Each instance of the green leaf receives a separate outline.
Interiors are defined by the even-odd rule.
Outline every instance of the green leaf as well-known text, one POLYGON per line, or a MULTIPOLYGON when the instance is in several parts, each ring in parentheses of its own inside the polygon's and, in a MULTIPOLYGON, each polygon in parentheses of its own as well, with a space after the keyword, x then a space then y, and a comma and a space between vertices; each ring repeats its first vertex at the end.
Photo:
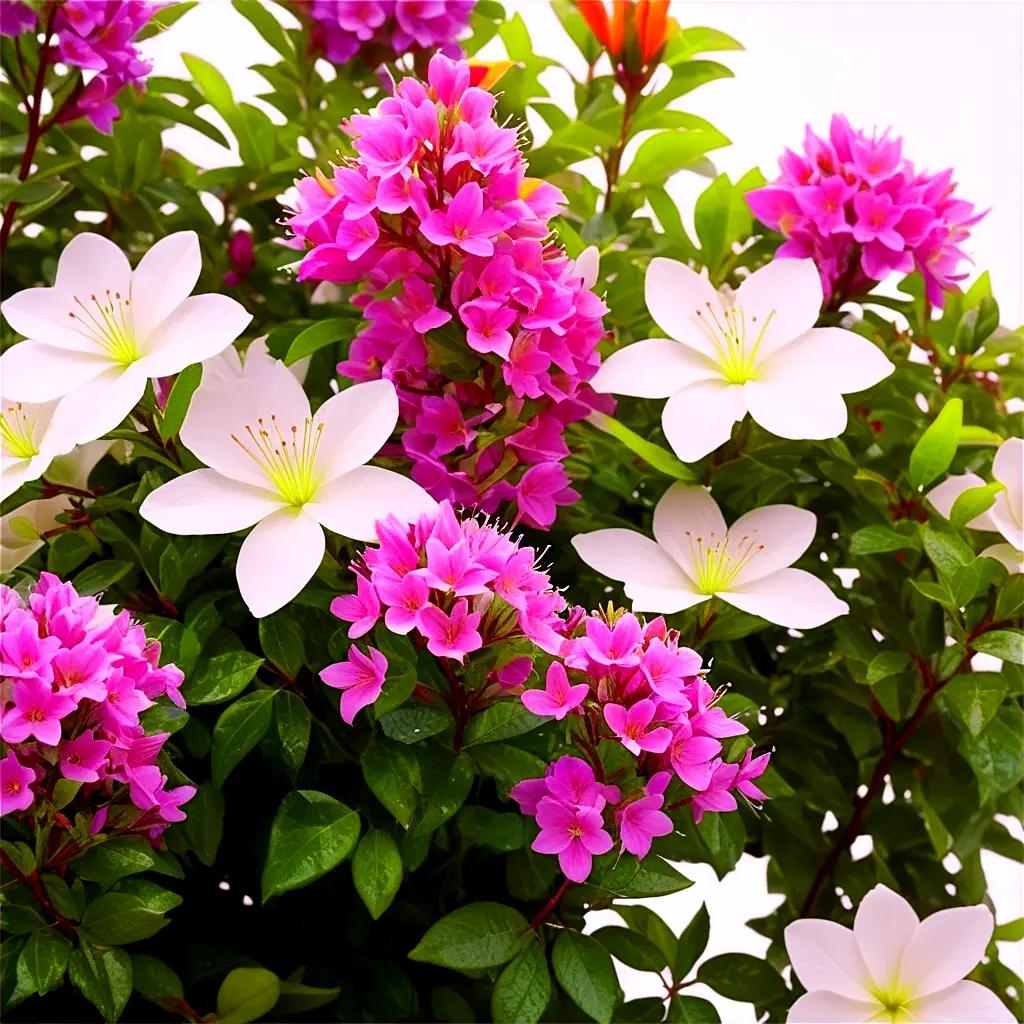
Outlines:
POLYGON ((8 197, 8 201, 24 205, 52 202, 66 190, 66 184, 56 179, 41 179, 31 178, 16 186, 8 197))
POLYGON ((531 942, 517 957, 503 969, 494 986, 491 1001, 492 1017, 496 1024, 537 1024, 551 999, 552 987, 549 972, 542 946, 537 942, 531 942))
POLYGON ((1024 665, 1024 633, 1014 630, 995 630, 983 634, 974 640, 971 645, 976 650, 1010 662, 1017 665, 1024 665))
POLYGON ((278 1000, 280 992, 280 981, 274 973, 262 967, 241 967, 233 970, 226 976, 217 993, 217 1019, 224 1024, 247 1024, 257 1020, 273 1009, 278 1000))
POLYGON ((453 761, 450 752, 432 747, 430 751, 434 759, 427 762, 423 772, 423 788, 420 803, 420 815, 410 834, 414 836, 420 836, 433 832, 454 815, 464 803, 470 791, 474 778, 472 761, 468 754, 460 753, 453 761))
POLYGON ((193 395, 200 383, 202 375, 202 365, 197 363, 187 367, 178 374, 171 389, 163 414, 158 423, 160 437, 166 440, 178 434, 184 421, 193 395))
POLYGON ((31 990, 41 995, 45 995, 57 987, 63 978, 71 950, 71 944, 64 936, 50 929, 41 929, 32 933, 20 955, 18 964, 19 988, 23 985, 22 975, 24 971, 24 982, 31 986, 31 990))
POLYGON ((161 912, 152 912, 139 897, 130 894, 110 892, 100 896, 88 905, 82 917, 81 927, 93 941, 106 945, 121 945, 151 937, 169 923, 161 912))
POLYGON ((712 283, 720 284, 720 269, 727 256, 731 253, 733 244, 750 233, 753 219, 745 200, 741 183, 733 184, 727 175, 721 174, 699 195, 694 208, 694 227, 702 248, 703 262, 710 272, 712 283))
POLYGON ((906 536, 887 526, 868 526, 855 531, 850 540, 850 554, 854 556, 883 553, 920 547, 916 537, 906 536))
POLYGON ((237 764, 258 744, 270 727, 272 715, 272 703, 275 691, 268 689, 260 689, 248 694, 231 704, 220 716, 214 728, 211 757, 212 781, 219 788, 237 764))
POLYGON ((993 936, 993 940, 1000 941, 1015 942, 1024 940, 1024 916, 996 926, 993 936))
POLYGON ((286 766, 293 779, 296 777, 304 762, 308 746, 311 727, 311 715, 306 705, 293 691, 281 690, 275 700, 274 713, 275 731, 286 766))
POLYGON ((915 445, 911 453, 909 467, 909 477, 913 487, 922 488, 948 469, 955 455, 963 423, 963 402, 957 398, 951 398, 946 404, 915 445))
POLYGON ((357 813, 328 795, 317 791, 299 790, 286 795, 272 824, 267 856, 262 879, 263 902, 274 895, 305 886, 334 868, 344 860, 352 850, 358 838, 360 825, 357 813))
POLYGON ((949 586, 956 580, 962 568, 975 560, 974 552, 959 536, 951 532, 942 532, 930 526, 925 526, 922 531, 925 551, 935 568, 941 582, 949 586))
POLYGON ((1020 740, 1019 713, 1006 713, 995 716, 981 734, 976 737, 965 735, 961 738, 960 752, 971 767, 977 780, 981 802, 986 804, 1016 786, 1024 776, 1024 760, 1020 756, 1020 740))
POLYGON ((404 828, 409 828, 419 799, 419 792, 422 788, 422 779, 419 763, 414 753, 405 746, 388 741, 375 733, 364 751, 361 762, 364 778, 370 790, 404 828))
POLYGON ((88 848, 77 863, 76 872, 82 879, 100 884, 105 890, 122 878, 152 869, 158 864, 158 856, 149 843, 137 836, 124 836, 108 840, 101 844, 88 848))
POLYGON ((401 885, 403 872, 401 856, 396 843, 389 833, 380 829, 372 829, 361 840, 354 855, 352 865, 353 879, 356 889, 373 918, 378 919, 390 905, 401 885))
POLYGON ((651 855, 641 861, 632 855, 625 855, 612 866, 590 880, 592 884, 622 898, 636 898, 666 895, 687 889, 694 883, 661 858, 651 855))
POLYGON ((613 957, 628 966, 640 971, 659 973, 668 967, 668 961, 664 954, 652 941, 642 934, 624 927, 611 925, 599 929, 591 934, 613 957))
POLYGON ((277 1013, 283 1015, 300 1014, 323 1006, 333 1001, 340 994, 340 987, 325 987, 311 986, 292 981, 282 980, 280 987, 280 996, 276 1005, 277 1013))
POLYGON ((250 22, 267 44, 288 62, 294 62, 296 58, 295 48, 285 31, 272 12, 273 8, 251 0, 232 0, 232 6, 250 22))
POLYGON ((533 714, 517 699, 498 702, 492 705, 471 718, 466 728, 463 746, 467 748, 480 744, 502 741, 531 731, 545 724, 545 720, 533 714))
POLYGON ((184 991, 180 978, 166 963, 154 957, 143 954, 133 954, 131 958, 134 988, 144 997, 151 1000, 170 999, 179 1000, 184 998, 184 991))
POLYGON ((84 939, 78 948, 71 953, 69 960, 69 976, 72 982, 99 1011, 105 1021, 118 1021, 132 991, 132 962, 127 952, 119 948, 99 948, 84 939))
POLYGON ((415 743, 441 733, 452 724, 451 716, 441 709, 426 705, 418 705, 411 707, 402 707, 382 717, 379 723, 385 735, 392 739, 405 744, 415 743))
POLYGON ((656 133, 642 142, 621 181, 622 185, 652 183, 662 185, 672 175, 694 164, 709 151, 728 145, 730 139, 709 125, 708 131, 694 128, 687 130, 672 130, 656 133))
POLYGON ((710 920, 706 905, 702 904, 679 938, 672 967, 672 977, 678 981, 685 980, 705 950, 708 942, 710 929, 710 920))
POLYGON ((113 560, 104 560, 92 564, 74 577, 72 583, 80 596, 90 596, 102 592, 130 573, 134 567, 131 563, 113 560))
POLYGON ((447 915, 433 925, 409 954, 411 959, 463 971, 484 969, 502 965, 517 955, 531 939, 527 921, 519 912, 505 905, 493 902, 478 902, 460 908, 447 915))
POLYGON ((868 665, 865 675, 865 681, 868 685, 872 685, 884 679, 904 671, 909 663, 909 655, 904 651, 882 651, 874 657, 868 665))
POLYGON ((961 493, 956 499, 950 511, 949 519, 955 526, 962 527, 976 517, 988 510, 993 504, 998 493, 1005 488, 999 481, 989 484, 968 489, 961 493))
POLYGON ((219 654, 200 662, 183 692, 189 705, 196 705, 222 703, 240 694, 254 677, 263 662, 262 658, 247 651, 235 650, 219 654))
POLYGON ((338 317, 316 322, 297 335, 290 345, 284 360, 286 365, 290 365, 312 354, 320 349, 339 341, 351 330, 352 324, 351 318, 338 317))
POLYGON ((997 712, 1007 692, 1008 684, 1002 676, 993 672, 974 672, 954 677, 944 688, 943 696, 972 735, 979 736, 997 712))
POLYGON ((653 468, 674 479, 692 483, 697 481, 695 474, 670 451, 640 436, 624 424, 610 416, 595 414, 589 422, 616 438, 635 454, 642 458, 653 468))
POLYGON ((714 957, 704 962, 697 971, 697 978, 724 997, 743 1002, 767 1002, 784 997, 787 993, 785 985, 777 971, 766 961, 750 955, 741 953, 730 953, 714 957))
POLYGON ((203 782, 198 786, 197 793, 188 804, 187 820, 179 826, 188 838, 188 844, 204 865, 212 866, 215 862, 223 831, 225 802, 221 790, 207 782, 203 782))
POLYGON ((676 994, 670 1000, 665 1024, 720 1024, 721 1019, 715 1006, 709 1001, 699 997, 676 994))
POLYGON ((556 977, 563 989, 580 1009, 600 1024, 609 1024, 623 996, 610 955, 594 938, 566 929, 557 938, 552 951, 552 963, 556 977))
POLYGON ((259 634, 261 647, 269 660, 294 680, 303 663, 303 636, 300 628, 287 612, 279 612, 259 620, 259 634))

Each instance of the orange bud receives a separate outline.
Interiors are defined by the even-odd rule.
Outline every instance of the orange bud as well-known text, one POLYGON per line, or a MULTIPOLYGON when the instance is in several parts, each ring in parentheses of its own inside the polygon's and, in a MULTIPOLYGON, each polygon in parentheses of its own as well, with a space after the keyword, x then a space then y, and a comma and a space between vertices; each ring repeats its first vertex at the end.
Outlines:
POLYGON ((502 61, 471 61, 469 62, 470 80, 470 86, 480 88, 488 91, 513 67, 520 66, 515 62, 506 60, 502 61))
POLYGON ((600 44, 605 47, 609 47, 609 30, 607 13, 603 0, 577 0, 577 7, 600 44))
POLYGON ((337 186, 329 179, 317 168, 315 171, 315 178, 325 193, 333 198, 337 195, 338 191, 337 186))
POLYGON ((645 64, 650 62, 657 57, 665 45, 668 35, 667 15, 669 0, 642 0, 643 5, 647 7, 647 11, 643 31, 639 33, 641 41, 641 52, 645 64))
POLYGON ((631 5, 630 0, 613 0, 612 18, 609 30, 609 40, 607 47, 612 55, 618 57, 622 54, 625 40, 627 17, 631 5))

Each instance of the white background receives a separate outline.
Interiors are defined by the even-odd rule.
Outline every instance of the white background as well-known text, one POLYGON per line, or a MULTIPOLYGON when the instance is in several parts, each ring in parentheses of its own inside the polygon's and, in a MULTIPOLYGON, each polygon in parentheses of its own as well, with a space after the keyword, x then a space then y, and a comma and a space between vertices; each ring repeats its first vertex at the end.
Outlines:
MULTIPOLYGON (((734 35, 747 50, 707 56, 731 66, 737 77, 711 83, 682 99, 681 106, 710 120, 734 141, 732 147, 710 154, 719 168, 735 177, 756 164, 771 178, 783 146, 799 147, 807 121, 823 133, 834 110, 846 113, 855 126, 887 128, 904 137, 904 151, 918 166, 932 170, 953 166, 962 196, 993 212, 974 230, 968 247, 977 271, 990 269, 1004 324, 1016 326, 1024 319, 1022 125, 1022 8, 1020 3, 850 2, 675 2, 672 13, 684 25, 709 25, 734 35)), ((248 67, 276 56, 225 0, 202 0, 199 7, 145 48, 159 74, 186 76, 178 53, 191 51, 215 63, 228 79, 238 99, 251 100, 265 85, 248 67)), ((742 922, 768 914, 781 899, 767 894, 765 864, 745 854, 738 868, 720 884, 706 865, 684 868, 697 884, 683 893, 652 902, 678 933, 704 900, 713 920, 708 955, 735 950, 762 955, 768 943, 742 922)), ((506 11, 525 16, 537 52, 578 67, 579 60, 546 1, 506 0, 506 11)), ((987 852, 983 856, 999 923, 1024 915, 1024 868, 987 852)), ((166 141, 206 166, 238 162, 236 157, 188 129, 174 129, 166 141)), ((686 991, 713 999, 727 1024, 754 1021, 751 1007, 726 1001, 697 986, 686 991)), ((622 973, 629 997, 661 993, 656 978, 626 969, 622 973)), ((685 212, 705 182, 691 175, 679 175, 670 188, 685 212)), ((1023 944, 1002 944, 1001 954, 1019 973, 1024 965, 1023 944)), ((560 72, 548 72, 544 79, 560 102, 571 95, 560 72)), ((611 911, 594 917, 593 926, 620 921, 611 911)))

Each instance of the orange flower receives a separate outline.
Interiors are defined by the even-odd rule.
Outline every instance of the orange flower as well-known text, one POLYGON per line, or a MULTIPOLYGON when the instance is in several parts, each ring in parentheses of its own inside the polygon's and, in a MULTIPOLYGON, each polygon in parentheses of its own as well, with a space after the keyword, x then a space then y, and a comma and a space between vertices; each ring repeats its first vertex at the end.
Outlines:
POLYGON ((577 6, 595 36, 616 62, 626 59, 631 64, 630 55, 639 55, 640 67, 627 69, 634 74, 656 62, 668 39, 672 24, 667 17, 669 0, 613 0, 610 17, 603 0, 577 0, 577 6))
POLYGON ((489 91, 511 68, 518 66, 516 62, 506 60, 502 61, 489 61, 469 60, 470 85, 489 91))

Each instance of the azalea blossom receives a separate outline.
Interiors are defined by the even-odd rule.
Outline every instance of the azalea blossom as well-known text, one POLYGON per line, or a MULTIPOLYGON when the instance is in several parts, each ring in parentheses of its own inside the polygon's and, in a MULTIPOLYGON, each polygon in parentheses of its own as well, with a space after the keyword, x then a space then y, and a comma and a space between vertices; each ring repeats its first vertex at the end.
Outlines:
POLYGON ((167 377, 223 351, 246 327, 252 318, 237 301, 217 294, 190 295, 201 271, 201 254, 196 233, 188 230, 165 237, 148 251, 133 272, 122 249, 102 236, 88 232, 75 236, 60 255, 54 286, 21 290, 3 303, 0 310, 12 328, 28 339, 7 349, 0 358, 5 396, 24 403, 45 403, 61 397, 52 425, 67 447, 99 438, 120 424, 143 396, 148 378, 167 377))
POLYGON ((790 628, 803 629, 817 627, 848 611, 848 605, 834 596, 826 584, 808 572, 789 566, 806 551, 814 536, 816 517, 809 511, 790 505, 768 505, 745 514, 728 528, 715 501, 704 487, 673 484, 655 507, 652 539, 629 529, 605 529, 575 536, 571 542, 583 561, 607 577, 623 582, 634 611, 674 613, 716 597, 746 612, 790 628))
POLYGON ((355 716, 362 708, 375 702, 381 694, 386 677, 388 660, 381 652, 369 646, 366 655, 354 645, 348 651, 347 660, 327 666, 320 674, 322 681, 329 686, 343 691, 340 700, 341 718, 351 726, 355 716))
MULTIPOLYGON (((1003 536, 1005 543, 996 543, 983 550, 982 556, 994 558, 1001 562, 1012 575, 1024 572, 1024 440, 1010 437, 1000 445, 993 462, 992 475, 1004 487, 997 494, 991 507, 965 524, 974 530, 996 532, 1003 536)), ((985 481, 974 472, 949 477, 928 494, 929 500, 944 517, 948 518, 956 499, 966 491, 985 486, 985 481)))
POLYGON ((1011 1024, 1016 1019, 994 994, 975 982, 962 980, 984 955, 995 925, 990 910, 982 905, 941 910, 921 922, 908 902, 884 885, 877 885, 864 897, 857 912, 852 931, 830 920, 798 919, 785 929, 785 943, 794 971, 807 992, 794 1003, 786 1020, 791 1023, 832 1021, 855 1022, 881 1021, 904 1022, 968 1021, 983 1024, 1002 1021, 1011 1024))
POLYGON ((174 534, 199 535, 230 533, 255 527, 243 543, 235 568, 240 592, 254 617, 268 616, 293 598, 316 572, 325 551, 324 528, 358 540, 375 539, 375 521, 396 512, 408 521, 433 510, 437 505, 417 484, 391 471, 366 465, 391 435, 397 421, 398 405, 393 384, 383 380, 354 386, 327 400, 314 415, 300 384, 280 361, 254 375, 232 380, 205 379, 195 394, 179 435, 187 448, 209 467, 190 472, 156 489, 144 500, 139 514, 158 528, 174 534))
POLYGON ((560 721, 572 711, 580 706, 590 691, 590 683, 570 684, 564 667, 558 662, 553 662, 548 668, 544 690, 533 689, 524 691, 521 695, 522 703, 534 714, 543 717, 552 717, 560 721))
POLYGON ((729 439, 733 425, 748 414, 767 431, 787 439, 825 439, 840 436, 847 424, 847 410, 842 395, 867 389, 889 375, 895 368, 874 343, 856 333, 836 327, 814 328, 823 300, 821 281, 812 260, 777 259, 749 276, 733 294, 718 293, 707 280, 681 262, 659 257, 650 262, 645 279, 646 304, 657 325, 670 337, 643 340, 620 349, 607 359, 591 382, 596 392, 667 400, 661 422, 670 445, 684 462, 698 461, 729 439))
POLYGON ((53 415, 58 405, 56 401, 39 404, 17 402, 0 399, 0 456, 2 472, 0 483, 0 500, 4 500, 24 483, 34 480, 43 475, 54 457, 67 451, 71 446, 58 430, 54 430, 53 415))

